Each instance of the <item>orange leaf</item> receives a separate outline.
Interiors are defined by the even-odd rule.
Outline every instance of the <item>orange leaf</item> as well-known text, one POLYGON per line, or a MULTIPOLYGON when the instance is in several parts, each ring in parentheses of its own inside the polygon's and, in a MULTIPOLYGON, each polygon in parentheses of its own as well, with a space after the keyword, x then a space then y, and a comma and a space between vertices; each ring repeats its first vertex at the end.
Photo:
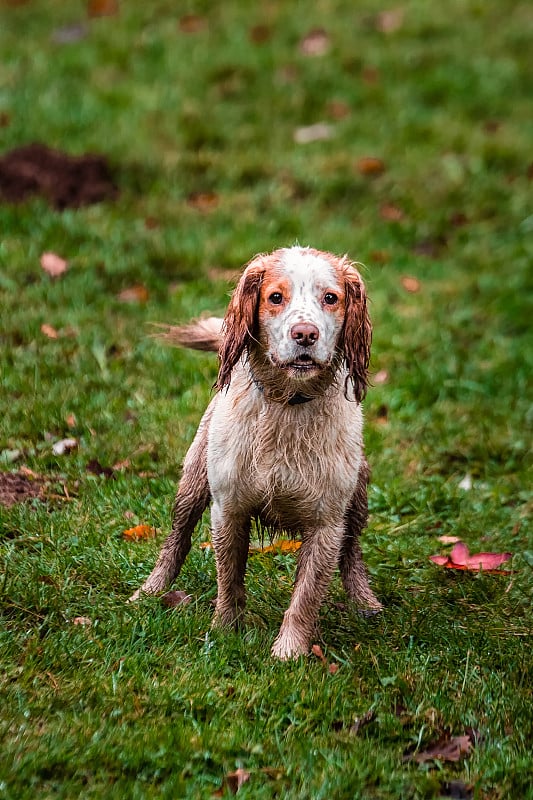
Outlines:
POLYGON ((118 300, 125 303, 143 303, 147 302, 149 295, 148 290, 143 285, 136 285, 122 290, 118 295, 118 300))
POLYGON ((123 536, 128 539, 133 540, 146 539, 155 537, 156 533, 155 528, 149 525, 145 524, 140 524, 129 529, 123 531, 123 536))
POLYGON ((293 540, 279 540, 272 545, 264 547, 250 547, 249 553, 292 553, 298 551, 301 546, 301 541, 293 540))
POLYGON ((46 252, 41 255, 40 262, 42 269, 52 277, 58 277, 66 271, 68 267, 68 262, 53 252, 46 252))
POLYGON ((416 293, 420 290, 421 286, 420 282, 416 277, 410 276, 403 276, 401 279, 401 283, 404 289, 408 292, 412 293, 416 293))
POLYGON ((366 176, 377 176, 382 174, 385 170, 385 164, 380 158, 367 156, 369 157, 363 157, 358 160, 356 166, 360 174, 366 176))

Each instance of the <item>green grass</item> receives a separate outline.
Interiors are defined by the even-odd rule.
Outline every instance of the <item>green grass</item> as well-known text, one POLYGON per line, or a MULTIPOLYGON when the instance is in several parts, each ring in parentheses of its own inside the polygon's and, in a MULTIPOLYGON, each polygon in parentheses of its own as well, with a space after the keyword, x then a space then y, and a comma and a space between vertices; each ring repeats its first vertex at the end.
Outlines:
POLYGON ((89 21, 80 41, 58 45, 56 31, 84 20, 84 4, 33 1, 0 7, 0 151, 37 140, 74 154, 98 150, 110 159, 121 192, 116 202, 56 213, 38 198, 16 207, 0 204, 0 456, 2 470, 31 469, 51 480, 45 500, 0 509, 1 587, 0 798, 209 798, 238 766, 252 773, 239 798, 436 798, 453 796, 453 780, 470 787, 468 796, 498 800, 531 797, 532 740, 530 459, 532 341, 530 308, 533 219, 531 215, 531 11, 528 2, 457 0, 444 4, 408 0, 400 29, 384 34, 375 23, 382 6, 374 0, 253 4, 231 0, 221 3, 122 2, 120 16, 89 21), (204 311, 223 312, 234 275, 254 253, 297 242, 343 253, 363 262, 374 324, 373 371, 386 370, 390 379, 372 388, 365 403, 367 453, 372 466, 371 519, 363 546, 376 591, 387 608, 379 618, 364 621, 347 607, 337 579, 322 610, 320 643, 336 674, 311 657, 292 664, 273 663, 268 652, 289 599, 295 564, 293 555, 254 555, 249 561, 247 626, 243 636, 210 632, 215 575, 212 555, 197 546, 209 537, 207 515, 177 585, 194 595, 187 607, 168 611, 154 598, 130 608, 124 601, 150 570, 168 524, 179 466, 209 396, 217 365, 209 356, 165 349, 149 337, 149 321, 183 321, 204 311), (446 550, 437 536, 457 535, 475 550, 512 551, 511 577, 457 573, 436 568, 427 556, 446 550), (402 759, 407 748, 475 730, 476 746, 461 763, 420 765, 402 759), (328 54, 312 58, 300 53, 299 42, 309 30, 323 27, 331 38, 328 54), (334 138, 302 145, 292 140, 295 129, 321 121, 334 125, 334 138), (70 261, 66 275, 51 281, 38 264, 43 251, 55 251, 70 261), (120 534, 138 521, 156 526, 159 539, 132 543, 120 534), (110 480, 86 471, 92 458, 107 467, 129 458, 129 467, 110 480), (356 162, 367 155, 382 159, 386 170, 378 177, 361 176, 356 162), (116 295, 138 283, 150 292, 147 303, 126 305, 116 295), (191 35, 180 31, 179 14, 202 14, 206 27, 191 35), (187 200, 194 192, 215 193, 218 204, 202 213, 187 200), (51 444, 69 435, 81 444, 70 456, 54 456, 51 444), (42 323, 73 334, 50 340, 40 332, 42 323), (400 281, 406 274, 420 280, 420 292, 408 293, 400 281), (330 102, 347 103, 349 114, 332 120, 330 102), (386 204, 402 209, 402 220, 382 219, 386 204), (374 718, 354 734, 354 721, 372 709, 374 718), (249 31, 265 24, 270 36, 258 43, 249 31), (90 628, 72 624, 79 615, 92 619, 90 628), (473 476, 470 492, 458 486, 466 474, 473 476))

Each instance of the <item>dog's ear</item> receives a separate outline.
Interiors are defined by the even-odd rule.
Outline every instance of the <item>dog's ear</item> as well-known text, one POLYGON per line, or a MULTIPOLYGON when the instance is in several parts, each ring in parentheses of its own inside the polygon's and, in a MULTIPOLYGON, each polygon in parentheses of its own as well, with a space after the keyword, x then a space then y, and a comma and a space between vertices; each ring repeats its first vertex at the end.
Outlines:
POLYGON ((359 403, 364 398, 368 385, 368 373, 372 336, 372 328, 367 308, 367 298, 364 284, 357 270, 351 265, 346 265, 344 269, 345 291, 345 314, 343 327, 341 335, 341 347, 348 372, 348 379, 353 385, 355 398, 359 403))
POLYGON ((219 350, 219 370, 215 388, 219 390, 230 383, 231 373, 244 352, 257 335, 257 319, 260 291, 264 273, 264 268, 261 258, 257 257, 249 263, 238 283, 231 297, 224 320, 222 345, 219 350))

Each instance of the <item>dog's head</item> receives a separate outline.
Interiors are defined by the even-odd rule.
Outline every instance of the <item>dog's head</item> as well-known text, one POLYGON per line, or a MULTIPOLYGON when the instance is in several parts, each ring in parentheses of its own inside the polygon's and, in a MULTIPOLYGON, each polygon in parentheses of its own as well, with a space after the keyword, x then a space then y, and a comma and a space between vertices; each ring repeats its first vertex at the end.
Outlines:
POLYGON ((350 260, 309 248, 294 247, 275 251, 271 254, 257 256, 247 266, 230 300, 225 319, 217 387, 221 388, 230 382, 232 370, 245 352, 255 364, 262 362, 281 371, 285 379, 305 390, 306 385, 325 373, 333 375, 343 361, 357 401, 361 401, 367 389, 371 338, 371 325, 368 315, 365 288, 360 275, 350 260))

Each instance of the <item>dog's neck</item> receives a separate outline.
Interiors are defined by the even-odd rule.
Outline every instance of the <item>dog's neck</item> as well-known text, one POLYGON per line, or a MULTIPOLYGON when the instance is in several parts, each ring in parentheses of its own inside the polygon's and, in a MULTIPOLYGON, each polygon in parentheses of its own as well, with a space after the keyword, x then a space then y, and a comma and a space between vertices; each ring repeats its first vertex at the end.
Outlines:
POLYGON ((249 352, 246 367, 251 381, 267 402, 290 406, 305 404, 319 398, 323 398, 337 388, 336 378, 337 365, 333 364, 316 377, 306 381, 299 381, 281 376, 278 368, 249 352))

